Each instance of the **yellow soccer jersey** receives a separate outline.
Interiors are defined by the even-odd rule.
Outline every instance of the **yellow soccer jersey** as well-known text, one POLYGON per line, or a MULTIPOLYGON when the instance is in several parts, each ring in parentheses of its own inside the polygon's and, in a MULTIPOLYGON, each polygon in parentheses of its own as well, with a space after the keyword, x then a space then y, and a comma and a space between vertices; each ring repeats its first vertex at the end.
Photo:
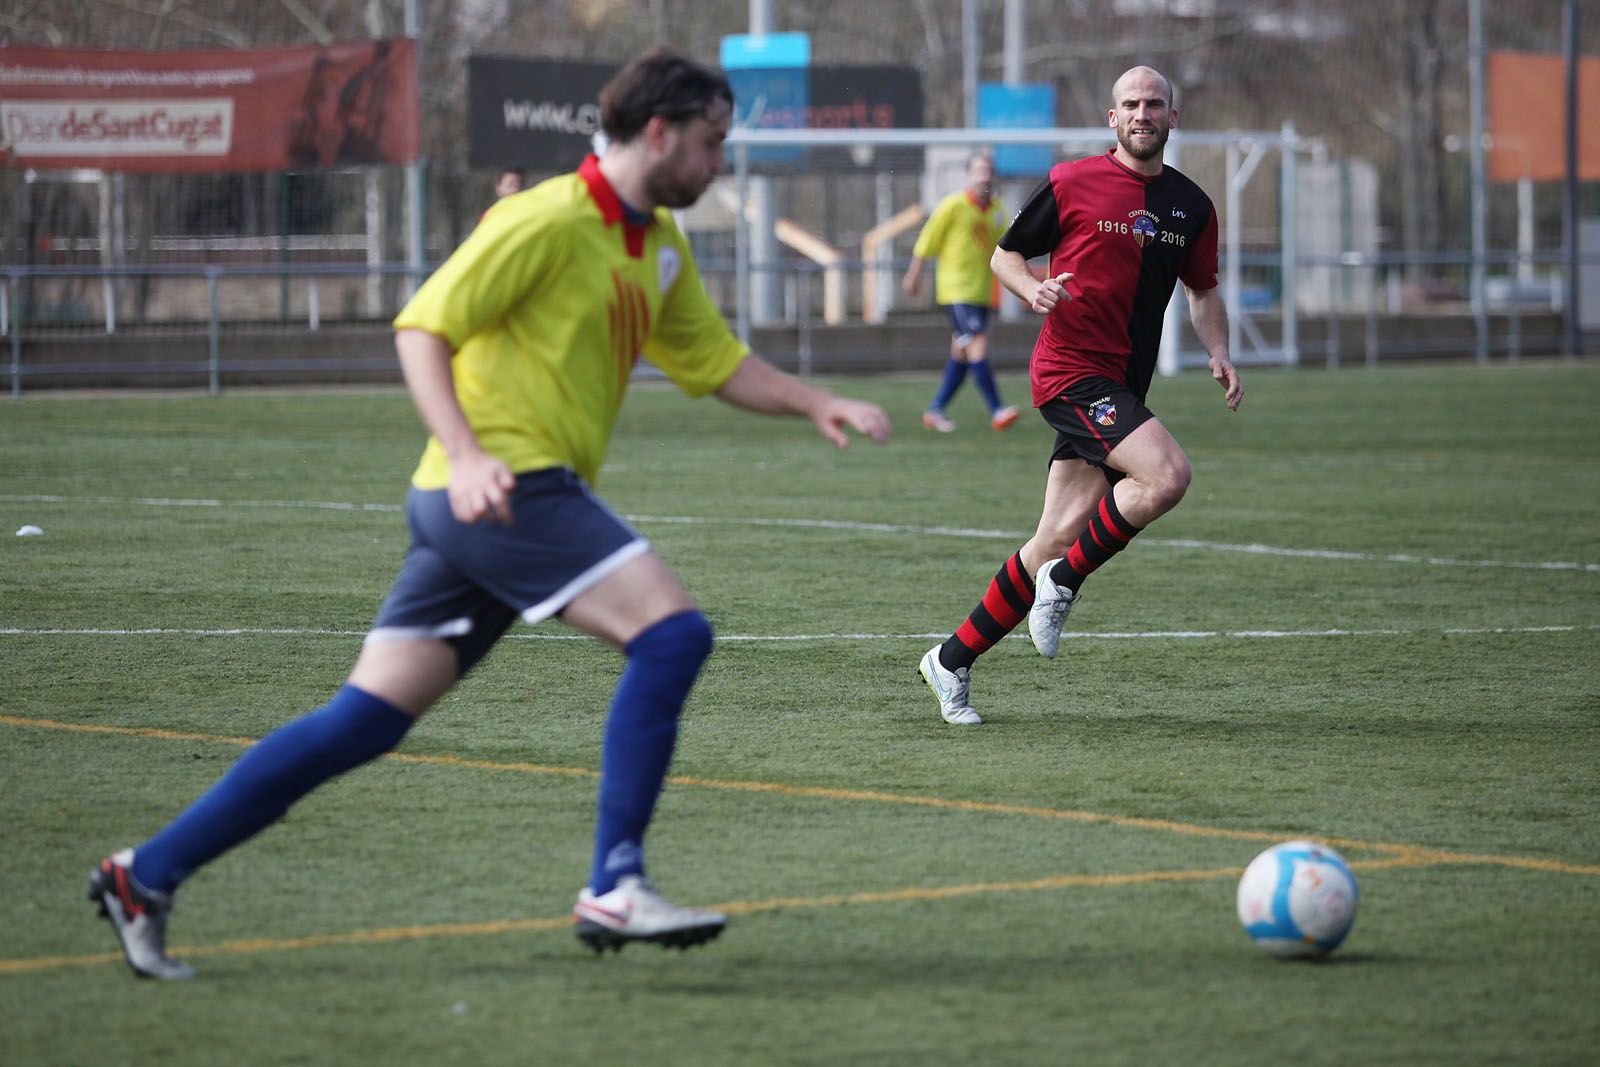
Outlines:
MULTIPOLYGON (((417 328, 444 338, 455 351, 452 367, 456 395, 483 448, 517 473, 559 466, 570 467, 592 485, 603 463, 614 423, 637 359, 642 355, 691 396, 704 396, 723 385, 747 353, 706 294, 687 241, 665 208, 643 227, 627 221, 622 204, 591 155, 579 169, 496 203, 455 253, 425 282, 393 322, 396 329, 417 328)), ((431 437, 412 479, 416 488, 446 488, 450 466, 441 445, 431 437)))
POLYGON ((999 198, 991 197, 987 207, 981 207, 966 190, 947 195, 937 206, 921 231, 913 251, 915 258, 936 260, 935 299, 939 305, 960 304, 995 306, 998 295, 990 265, 991 258, 1005 227, 1004 213, 999 198))

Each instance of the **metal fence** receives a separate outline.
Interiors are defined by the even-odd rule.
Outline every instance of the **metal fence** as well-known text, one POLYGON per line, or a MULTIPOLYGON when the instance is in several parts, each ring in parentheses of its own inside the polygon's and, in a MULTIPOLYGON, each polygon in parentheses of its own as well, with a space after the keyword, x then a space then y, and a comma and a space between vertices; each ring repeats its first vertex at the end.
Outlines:
MULTIPOLYGON (((285 199, 292 182, 266 175, 238 190, 256 207, 212 220, 166 205, 152 217, 190 220, 172 234, 118 223, 124 199, 141 194, 113 177, 34 182, 27 203, 54 205, 14 230, 0 274, 0 333, 9 348, 9 391, 78 384, 224 385, 243 381, 392 379, 396 373, 386 326, 422 277, 417 267, 400 262, 398 174, 347 172, 318 178, 322 197, 343 206, 318 212, 285 199)), ((1212 193, 1220 214, 1222 276, 1235 358, 1244 363, 1339 365, 1470 354, 1484 360, 1561 353, 1565 260, 1521 241, 1516 249, 1406 256, 1384 251, 1378 224, 1378 182, 1359 162, 1330 160, 1324 145, 1287 127, 1274 131, 1175 132, 1167 157, 1212 193), (1472 283, 1477 264, 1487 277, 1480 294, 1472 283)), ((1058 159, 1090 154, 1109 144, 1109 130, 737 131, 730 140, 731 174, 681 217, 711 296, 742 334, 785 349, 805 371, 822 352, 865 352, 913 325, 937 331, 942 320, 927 298, 909 302, 897 287, 924 211, 957 186, 967 153, 1013 146, 1044 147, 1058 159), (759 153, 777 147, 790 154, 783 166, 761 165, 759 153)), ((1169 373, 1202 359, 1173 301, 1161 366, 1169 373)), ((1035 179, 1002 179, 1001 194, 1013 211, 1035 179)), ((436 233, 429 257, 447 256, 451 244, 436 233)), ((1013 302, 1002 308, 1002 321, 1025 318, 1013 302)))
MULTIPOLYGON (((373 268, 344 266, 171 268, 138 271, 4 269, 0 297, 0 333, 4 338, 4 376, 12 397, 31 389, 104 385, 203 388, 216 392, 233 383, 398 381, 388 324, 412 279, 409 266, 393 262, 373 268), (178 293, 189 312, 180 317, 129 322, 107 313, 118 287, 141 283, 178 293), (31 317, 27 310, 36 293, 54 286, 74 288, 87 296, 52 316, 31 317), (365 300, 377 281, 382 312, 369 316, 365 300)), ((1418 265, 1399 256, 1302 258, 1299 269, 1324 271, 1335 289, 1364 296, 1340 301, 1330 313, 1299 317, 1295 365, 1370 366, 1401 360, 1472 358, 1477 343, 1468 294, 1469 257, 1437 257, 1423 265, 1439 280, 1428 307, 1418 310, 1407 300, 1407 277, 1418 265)), ((740 270, 731 259, 706 259, 700 265, 708 288, 734 319, 739 278, 772 277, 778 293, 777 316, 752 325, 753 339, 769 355, 775 347, 803 375, 824 361, 829 371, 896 369, 921 365, 912 357, 885 364, 890 345, 918 345, 929 370, 942 352, 943 317, 924 307, 895 310, 882 323, 862 324, 859 296, 850 297, 851 324, 828 323, 822 314, 839 286, 856 295, 872 287, 879 273, 904 271, 904 255, 886 261, 842 260, 827 267, 807 261, 751 262, 740 270)), ((1489 289, 1487 359, 1515 362, 1525 357, 1564 355, 1559 284, 1542 283, 1524 290, 1498 285, 1489 289)), ((1250 323, 1260 333, 1266 357, 1247 347, 1238 351, 1240 364, 1285 364, 1271 343, 1282 339, 1282 320, 1276 306, 1257 307, 1250 323)), ((1179 367, 1200 365, 1204 358, 1181 322, 1176 358, 1179 367)), ((1025 341, 1005 346, 998 332, 994 357, 1001 367, 1025 357, 1025 341)), ((1267 278, 1276 266, 1257 256, 1252 269, 1267 278)), ((1501 252, 1495 262, 1514 268, 1517 256, 1501 252)), ((1557 257, 1539 257, 1535 264, 1555 269, 1557 257)))

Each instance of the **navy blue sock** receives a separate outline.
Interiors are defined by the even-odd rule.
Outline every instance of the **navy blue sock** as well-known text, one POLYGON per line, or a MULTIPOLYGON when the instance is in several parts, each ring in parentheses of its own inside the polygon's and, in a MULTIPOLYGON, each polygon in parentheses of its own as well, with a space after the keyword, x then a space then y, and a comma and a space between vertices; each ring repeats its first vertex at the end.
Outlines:
POLYGON ((661 620, 638 635, 626 647, 627 663, 613 696, 604 734, 593 869, 589 885, 596 896, 609 892, 623 875, 644 873, 643 839, 672 758, 681 709, 712 647, 713 633, 707 618, 698 611, 689 611, 661 620))
POLYGON ((986 360, 972 363, 970 367, 970 373, 976 385, 983 397, 991 414, 998 410, 1002 404, 994 378, 989 364, 986 360))
POLYGON ((968 371, 968 364, 951 357, 946 363, 942 382, 928 410, 942 412, 965 379, 968 371))
POLYGON ((297 800, 328 779, 371 760, 397 746, 415 720, 391 704, 347 684, 325 705, 283 726, 252 746, 217 783, 156 835, 135 849, 133 875, 145 888, 170 892, 195 870, 276 821, 297 800))

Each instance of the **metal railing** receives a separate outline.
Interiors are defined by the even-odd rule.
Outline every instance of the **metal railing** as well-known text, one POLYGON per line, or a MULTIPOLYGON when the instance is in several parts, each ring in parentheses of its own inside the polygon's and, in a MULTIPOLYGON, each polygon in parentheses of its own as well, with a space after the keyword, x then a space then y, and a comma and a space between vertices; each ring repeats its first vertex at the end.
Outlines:
MULTIPOLYGON (((9 392, 18 397, 28 381, 95 381, 184 377, 217 393, 229 374, 394 371, 393 353, 383 335, 418 278, 409 263, 381 264, 207 265, 130 268, 0 266, 0 330, 9 350, 9 392), (149 348, 183 349, 202 336, 205 348, 189 358, 151 358, 149 348), (230 353, 230 348, 274 348, 271 358, 230 353), (142 340, 145 353, 137 359, 128 354, 142 340), (371 337, 380 336, 381 350, 372 350, 371 337), (300 342, 283 352, 286 337, 300 342), (26 358, 32 350, 53 356, 26 358)), ((1492 252, 1487 267, 1502 272, 1488 282, 1489 335, 1480 347, 1469 295, 1472 256, 1462 253, 1419 257, 1353 252, 1298 260, 1300 351, 1335 368, 1353 357, 1372 367, 1386 359, 1448 355, 1517 360, 1529 354, 1563 354, 1558 320, 1564 288, 1558 256, 1492 252), (1400 330, 1397 322, 1423 320, 1424 329, 1400 330), (1308 294, 1321 294, 1319 306, 1306 307, 1308 294)), ((733 319, 741 277, 771 275, 781 294, 774 316, 755 324, 768 340, 783 336, 801 374, 810 374, 832 323, 821 321, 835 273, 844 275, 846 325, 865 325, 866 279, 887 270, 898 277, 908 261, 841 259, 826 265, 800 259, 758 264, 706 257, 699 268, 714 301, 733 319)), ((1234 286, 1254 351, 1271 353, 1285 330, 1282 275, 1276 253, 1241 254, 1234 286)), ((880 320, 889 326, 944 321, 926 297, 880 320)), ((1179 366, 1203 364, 1203 353, 1183 337, 1182 315, 1176 340, 1179 366)), ((1240 363, 1281 361, 1252 358, 1249 350, 1234 353, 1240 363)))

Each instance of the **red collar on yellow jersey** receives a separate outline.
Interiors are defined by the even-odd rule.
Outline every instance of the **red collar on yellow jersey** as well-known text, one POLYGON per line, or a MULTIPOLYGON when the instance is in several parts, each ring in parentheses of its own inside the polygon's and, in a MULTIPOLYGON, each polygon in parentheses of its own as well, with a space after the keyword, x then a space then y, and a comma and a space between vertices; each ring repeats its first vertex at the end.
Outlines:
POLYGON ((602 219, 608 226, 620 223, 623 229, 626 250, 630 257, 637 258, 643 256, 645 236, 650 224, 639 225, 628 221, 626 207, 600 169, 598 157, 590 153, 583 161, 578 171, 601 213, 602 219))

